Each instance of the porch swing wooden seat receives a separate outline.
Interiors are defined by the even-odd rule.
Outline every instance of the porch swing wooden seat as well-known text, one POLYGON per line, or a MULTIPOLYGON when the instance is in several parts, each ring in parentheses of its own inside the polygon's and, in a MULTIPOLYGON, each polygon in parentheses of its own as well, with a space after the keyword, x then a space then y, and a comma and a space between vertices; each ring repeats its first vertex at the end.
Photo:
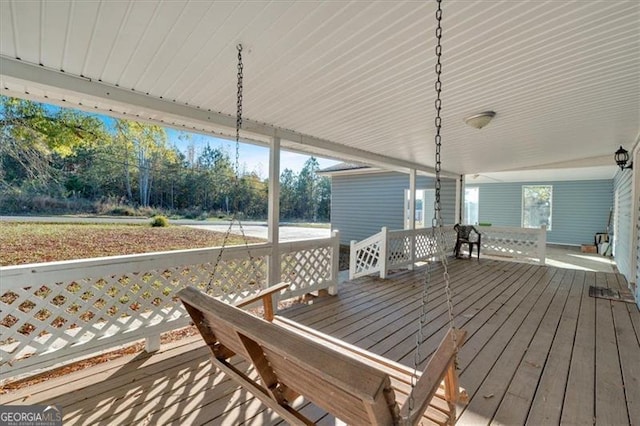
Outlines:
MULTIPOLYGON (((456 417, 456 407, 460 394, 455 366, 455 351, 452 333, 455 333, 457 345, 461 345, 466 333, 460 330, 450 329, 417 381, 413 396, 413 409, 409 409, 408 395, 411 388, 412 369, 303 326, 287 319, 274 316, 266 308, 268 322, 240 309, 217 300, 189 286, 177 293, 211 351, 214 364, 291 424, 314 424, 292 404, 299 395, 347 424, 365 425, 426 424, 454 424, 456 417), (259 377, 257 381, 235 367, 231 359, 237 355, 252 364, 259 377)), ((271 304, 271 294, 284 287, 276 286, 241 304, 245 305, 261 299, 266 306, 271 304)))

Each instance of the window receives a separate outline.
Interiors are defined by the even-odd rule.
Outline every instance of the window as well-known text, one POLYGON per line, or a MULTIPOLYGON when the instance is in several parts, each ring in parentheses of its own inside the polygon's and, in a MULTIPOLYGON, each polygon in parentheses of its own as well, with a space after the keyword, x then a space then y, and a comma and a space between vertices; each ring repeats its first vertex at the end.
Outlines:
POLYGON ((479 187, 465 187, 464 204, 464 224, 470 224, 475 225, 479 223, 479 187))
POLYGON ((546 224, 547 230, 551 230, 552 222, 552 185, 524 185, 522 188, 522 227, 527 228, 539 228, 546 224))

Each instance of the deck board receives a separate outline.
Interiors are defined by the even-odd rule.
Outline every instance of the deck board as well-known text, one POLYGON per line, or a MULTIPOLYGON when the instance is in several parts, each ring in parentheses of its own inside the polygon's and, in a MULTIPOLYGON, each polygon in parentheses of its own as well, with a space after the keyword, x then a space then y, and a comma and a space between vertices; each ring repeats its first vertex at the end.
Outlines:
MULTIPOLYGON (((603 299, 605 303, 596 303, 596 335, 595 382, 596 386, 595 399, 595 420, 606 421, 612 424, 628 424, 629 422, 625 399, 622 375, 618 353, 616 333, 613 319, 611 302, 603 299)), ((602 273, 596 273, 596 286, 608 286, 606 274, 602 273)))
POLYGON ((573 341, 573 347, 569 370, 568 380, 565 393, 564 403, 562 407, 561 422, 567 424, 593 424, 595 417, 595 311, 597 299, 588 296, 588 287, 595 284, 595 273, 587 273, 584 284, 578 316, 577 326, 573 341))
MULTIPOLYGON (((626 286, 626 281, 619 275, 482 259, 481 261, 452 260, 449 265, 457 326, 468 331, 467 341, 459 353, 460 383, 469 393, 470 403, 461 409, 459 424, 558 424, 592 424, 627 424, 640 417, 640 313, 636 305, 588 297, 588 285, 626 286)), ((208 357, 209 351, 199 339, 190 338, 164 346, 158 353, 128 356, 31 387, 0 396, 2 404, 56 403, 62 405, 65 425, 83 424, 268 425, 282 423, 278 416, 220 372, 214 371, 208 357)), ((364 277, 342 285, 339 296, 315 298, 312 304, 292 306, 279 314, 412 367, 414 362, 416 318, 420 310, 425 269, 393 273, 388 280, 364 277)), ((419 364, 421 368, 448 328, 443 278, 439 267, 435 267, 430 278, 424 343, 419 364)), ((308 416, 322 424, 333 424, 335 419, 314 405, 300 398, 296 402, 308 416)))
MULTIPOLYGON (((629 308, 638 309, 634 306, 626 303, 612 302, 611 304, 616 334, 617 346, 620 362, 625 395, 627 405, 628 417, 631 423, 636 423, 640 422, 640 401, 630 396, 640 393, 640 342, 634 329, 629 308)), ((619 280, 620 276, 607 275, 608 285, 614 288, 621 288, 621 284, 619 280)))
POLYGON ((573 345, 567 342, 573 343, 577 325, 579 308, 583 294, 585 278, 585 271, 575 271, 572 285, 546 360, 544 364, 528 415, 526 419, 529 424, 559 424, 561 420, 562 407, 567 383, 573 345))
POLYGON ((551 306, 557 291, 561 284, 562 272, 556 272, 544 291, 540 292, 534 303, 519 306, 509 321, 505 323, 490 342, 492 351, 485 351, 486 355, 479 360, 488 364, 476 363, 468 369, 489 370, 488 374, 483 375, 482 381, 477 388, 469 388, 471 399, 460 419, 465 420, 471 417, 475 418, 479 415, 485 418, 492 418, 522 358, 541 322, 549 306, 551 306), (491 354, 491 359, 486 359, 491 354))
POLYGON ((505 394, 498 407, 494 417, 495 421, 502 424, 524 424, 534 397, 546 363, 554 337, 556 333, 571 289, 574 271, 570 271, 572 275, 567 271, 564 276, 558 277, 560 285, 542 320, 538 323, 532 339, 527 332, 521 334, 521 357, 518 361, 516 354, 514 361, 517 365, 505 394))

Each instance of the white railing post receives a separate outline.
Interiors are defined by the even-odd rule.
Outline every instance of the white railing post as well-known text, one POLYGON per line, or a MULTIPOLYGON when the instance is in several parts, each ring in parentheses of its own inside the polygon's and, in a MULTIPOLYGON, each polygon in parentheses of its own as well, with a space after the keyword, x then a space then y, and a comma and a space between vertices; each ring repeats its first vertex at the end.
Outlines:
POLYGON ((355 276, 356 270, 356 264, 357 260, 356 251, 356 240, 351 240, 350 243, 350 252, 349 273, 349 280, 353 280, 355 276))
POLYGON ((160 334, 152 334, 152 335, 145 337, 145 351, 148 353, 159 351, 161 343, 160 334))
POLYGON ((538 237, 538 253, 539 261, 540 265, 546 265, 546 241, 547 229, 546 225, 542 225, 539 232, 538 237))
POLYGON ((387 227, 381 227, 381 237, 380 260, 381 267, 380 274, 380 278, 386 279, 387 271, 388 247, 388 240, 389 236, 387 227))
POLYGON ((339 231, 336 230, 332 232, 332 244, 331 273, 331 281, 334 283, 328 289, 328 293, 331 295, 337 295, 338 291, 339 275, 340 244, 339 231))
MULTIPOLYGON (((410 263, 408 266, 408 270, 413 270, 415 261, 415 232, 416 226, 415 228, 416 220, 415 214, 416 204, 416 180, 417 178, 416 169, 411 169, 409 174, 410 186, 409 209, 409 224, 408 229, 412 231, 410 239, 410 263)), ((423 225, 426 218, 423 217, 422 219, 423 225)), ((423 214, 424 212, 424 205, 423 207, 423 214)))

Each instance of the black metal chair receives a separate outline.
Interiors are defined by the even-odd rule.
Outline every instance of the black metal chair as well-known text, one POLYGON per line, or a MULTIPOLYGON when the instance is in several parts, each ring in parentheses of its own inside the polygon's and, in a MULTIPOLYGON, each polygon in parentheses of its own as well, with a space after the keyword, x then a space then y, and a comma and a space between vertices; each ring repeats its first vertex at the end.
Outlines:
POLYGON ((471 259, 473 252, 473 246, 477 246, 477 255, 478 261, 480 256, 481 238, 481 234, 474 226, 470 225, 465 225, 457 224, 453 227, 457 234, 456 245, 455 243, 454 254, 458 259, 461 255, 460 249, 463 244, 467 244, 469 248, 469 256, 471 259))

